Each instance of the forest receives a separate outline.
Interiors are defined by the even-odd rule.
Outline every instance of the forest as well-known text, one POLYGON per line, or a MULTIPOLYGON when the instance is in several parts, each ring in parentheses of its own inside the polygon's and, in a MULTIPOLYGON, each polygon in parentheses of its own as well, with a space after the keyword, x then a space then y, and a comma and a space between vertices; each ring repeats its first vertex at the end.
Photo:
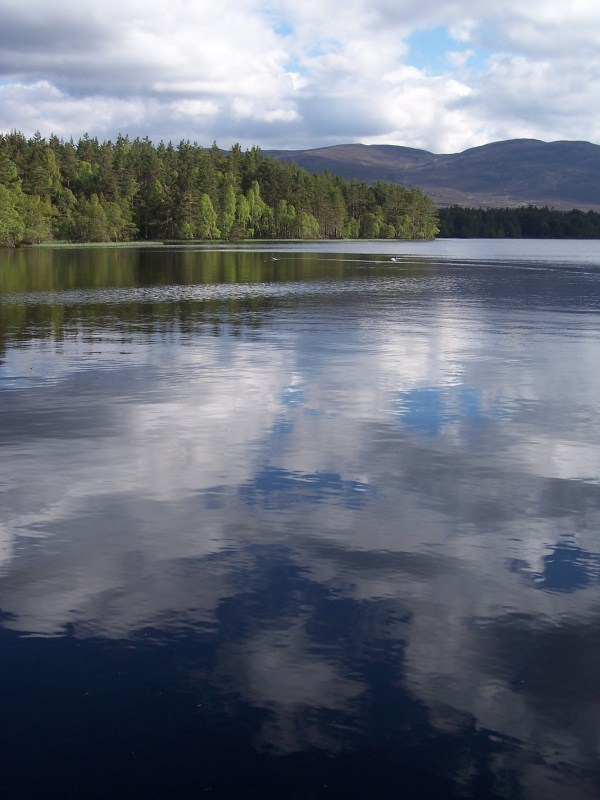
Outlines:
POLYGON ((546 238, 593 239, 600 238, 600 213, 593 211, 584 211, 577 209, 562 211, 547 207, 524 206, 513 208, 466 208, 458 206, 439 209, 439 236, 451 238, 546 238))
POLYGON ((432 239, 438 232, 438 210, 422 191, 384 182, 370 186, 355 180, 347 181, 328 173, 312 174, 294 164, 288 165, 263 155, 258 147, 243 151, 238 143, 225 153, 215 143, 209 149, 187 141, 155 145, 149 140, 118 135, 116 141, 99 141, 86 135, 78 141, 64 141, 53 135, 47 140, 38 133, 29 138, 15 131, 0 136, 0 246, 15 246, 55 241, 90 243, 97 242, 274 239, 394 238, 399 239, 432 239))

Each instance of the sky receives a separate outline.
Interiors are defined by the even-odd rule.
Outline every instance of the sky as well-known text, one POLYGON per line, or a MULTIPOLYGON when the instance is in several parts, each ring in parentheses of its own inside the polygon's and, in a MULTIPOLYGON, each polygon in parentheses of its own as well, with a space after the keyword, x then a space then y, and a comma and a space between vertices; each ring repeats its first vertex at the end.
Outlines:
POLYGON ((353 142, 403 145, 448 154, 490 142, 513 138, 585 140, 600 143, 600 4, 595 0, 502 0, 345 0, 218 0, 93 0, 0 0, 0 130, 76 139, 84 134, 112 140, 119 133, 178 143, 181 139, 227 148, 236 143, 268 149, 301 149, 353 142))

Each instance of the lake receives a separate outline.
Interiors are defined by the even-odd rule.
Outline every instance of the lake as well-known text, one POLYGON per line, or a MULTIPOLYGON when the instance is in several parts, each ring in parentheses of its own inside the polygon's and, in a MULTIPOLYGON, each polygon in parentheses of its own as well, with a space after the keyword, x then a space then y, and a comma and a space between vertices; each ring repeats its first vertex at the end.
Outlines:
POLYGON ((439 240, 431 243, 384 242, 24 249, 0 252, 0 796, 5 800, 59 798, 341 798, 588 800, 600 795, 600 242, 439 240))

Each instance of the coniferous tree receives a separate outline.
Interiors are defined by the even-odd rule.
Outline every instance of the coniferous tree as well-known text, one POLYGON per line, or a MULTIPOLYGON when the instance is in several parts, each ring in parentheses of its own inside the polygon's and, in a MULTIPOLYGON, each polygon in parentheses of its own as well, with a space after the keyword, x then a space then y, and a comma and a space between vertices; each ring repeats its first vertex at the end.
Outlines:
MULTIPOLYGON (((357 181, 348 182, 329 174, 311 174, 294 164, 284 164, 263 155, 258 147, 243 152, 238 143, 224 154, 215 143, 207 149, 183 140, 175 149, 171 143, 154 146, 148 138, 131 140, 124 135, 102 143, 86 134, 77 143, 52 136, 47 141, 38 133, 29 140, 16 131, 0 136, 0 179, 3 216, 2 241, 11 244, 42 242, 54 238, 76 241, 107 241, 222 238, 227 239, 272 237, 293 238, 333 238, 366 236, 427 238, 436 234, 437 211, 429 199, 416 190, 385 184, 372 187, 357 181)), ((593 227, 588 217, 572 217, 571 228, 587 232, 593 227)), ((540 222, 532 216, 530 227, 540 222)))

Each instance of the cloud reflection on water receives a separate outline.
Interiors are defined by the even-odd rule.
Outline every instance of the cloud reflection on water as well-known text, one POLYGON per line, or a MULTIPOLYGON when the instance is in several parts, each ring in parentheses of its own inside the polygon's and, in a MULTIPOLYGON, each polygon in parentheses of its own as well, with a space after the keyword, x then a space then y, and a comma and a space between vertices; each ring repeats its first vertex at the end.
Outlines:
MULTIPOLYGON (((597 703, 594 640, 597 624, 600 500, 597 411, 599 341, 585 331, 565 342, 554 329, 532 340, 518 329, 519 312, 498 322, 497 308, 456 298, 452 312, 431 275, 408 303, 399 273, 397 296, 387 278, 381 293, 373 292, 377 315, 349 289, 343 302, 270 309, 267 328, 235 332, 224 322, 217 335, 137 334, 124 347, 109 327, 93 348, 80 333, 61 341, 34 340, 6 350, 4 370, 15 375, 33 372, 38 383, 4 388, 2 459, 12 469, 3 476, 1 598, 5 629, 36 635, 163 644, 184 635, 200 638, 211 651, 210 664, 181 660, 176 671, 190 692, 207 693, 219 713, 234 713, 241 702, 265 713, 253 731, 255 747, 287 754, 313 747, 337 753, 369 738, 368 725, 386 719, 379 695, 385 693, 398 716, 388 735, 403 747, 416 738, 477 734, 499 742, 489 761, 498 788, 504 773, 529 796, 560 797, 566 786, 583 799, 588 791, 587 768, 599 743, 592 723, 597 703)), ((484 769, 474 754, 473 770, 484 769)))

